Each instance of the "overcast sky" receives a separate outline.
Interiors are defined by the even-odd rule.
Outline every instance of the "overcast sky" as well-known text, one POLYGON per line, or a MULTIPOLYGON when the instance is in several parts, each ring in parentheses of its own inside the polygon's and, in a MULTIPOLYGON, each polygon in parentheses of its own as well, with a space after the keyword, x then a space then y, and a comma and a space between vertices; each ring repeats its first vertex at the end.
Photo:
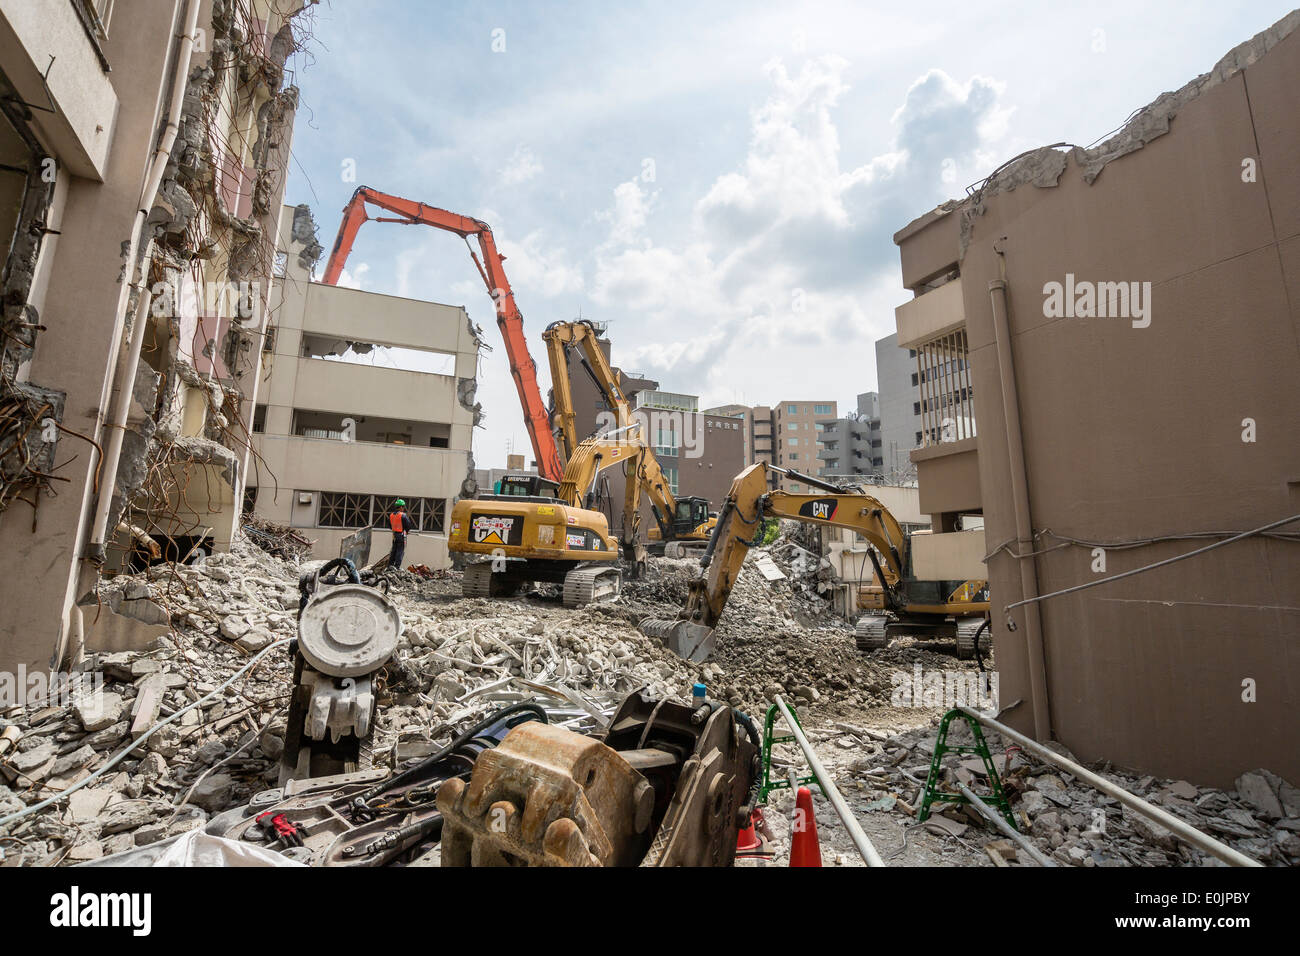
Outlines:
MULTIPOLYGON (((361 184, 486 220, 499 240, 545 389, 549 384, 540 332, 548 322, 582 316, 609 322, 615 365, 659 379, 665 390, 699 394, 703 405, 833 398, 849 410, 857 393, 876 389, 873 341, 894 331, 893 308, 911 296, 902 289, 893 232, 1021 151, 1060 140, 1089 146, 1120 125, 1132 111, 1210 69, 1225 52, 1283 17, 1290 2, 902 3, 518 3, 326 0, 316 8, 312 48, 296 62, 301 98, 286 202, 311 204, 328 251, 349 194, 361 184)), ((494 349, 481 364, 479 394, 487 414, 473 444, 479 467, 503 466, 507 447, 532 455, 489 297, 460 238, 431 229, 368 222, 353 249, 346 280, 365 289, 465 306, 494 349)))

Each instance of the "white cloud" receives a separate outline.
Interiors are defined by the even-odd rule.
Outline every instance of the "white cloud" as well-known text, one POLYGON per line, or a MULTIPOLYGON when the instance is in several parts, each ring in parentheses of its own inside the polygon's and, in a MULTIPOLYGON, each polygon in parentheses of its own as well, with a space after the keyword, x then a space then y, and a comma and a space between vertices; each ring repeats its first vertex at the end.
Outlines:
POLYGON ((370 270, 369 264, 363 263, 358 263, 351 269, 344 267, 341 272, 336 284, 341 287, 356 289, 362 289, 365 276, 370 270))
POLYGON ((504 185, 515 185, 532 179, 543 171, 543 166, 528 147, 520 145, 515 150, 506 165, 500 170, 499 175, 500 182, 504 185))
POLYGON ((513 289, 525 288, 549 297, 580 292, 585 285, 581 268, 571 263, 565 250, 554 242, 545 231, 540 229, 530 232, 517 242, 497 234, 496 238, 501 253, 507 260, 504 267, 513 289))
POLYGON ((718 175, 693 207, 691 225, 661 244, 653 240, 658 195, 635 179, 616 186, 610 206, 595 216, 609 231, 595 249, 591 298, 614 318, 615 362, 659 378, 666 389, 698 392, 706 403, 729 400, 740 390, 756 403, 813 394, 840 399, 875 386, 873 341, 893 330, 893 306, 904 297, 897 278, 897 252, 887 240, 894 230, 956 187, 942 180, 938 157, 951 156, 964 167, 1005 129, 1006 112, 998 108, 999 84, 978 76, 961 86, 936 69, 918 79, 893 117, 895 134, 887 149, 857 166, 844 167, 834 110, 847 91, 844 59, 828 56, 807 60, 796 72, 773 60, 765 69, 771 86, 765 102, 752 112, 748 151, 737 169, 718 175), (952 135, 945 136, 939 122, 950 124, 952 135))

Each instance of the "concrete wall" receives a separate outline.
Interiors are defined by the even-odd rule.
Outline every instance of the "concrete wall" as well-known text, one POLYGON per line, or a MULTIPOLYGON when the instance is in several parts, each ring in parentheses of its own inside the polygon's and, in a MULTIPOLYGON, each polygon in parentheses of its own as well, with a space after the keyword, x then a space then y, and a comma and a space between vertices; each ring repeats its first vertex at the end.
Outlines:
MULTIPOLYGON (((994 243, 1005 254, 1010 324, 1033 527, 1082 540, 1112 542, 1210 531, 1241 532, 1300 512, 1300 443, 1296 439, 1300 350, 1300 135, 1295 96, 1300 86, 1300 29, 1260 57, 1261 48, 1236 52, 1208 79, 1161 102, 1178 106, 1163 136, 1162 108, 1136 117, 1127 140, 1147 144, 1107 163, 1090 185, 1077 159, 1068 160, 1053 187, 985 188, 982 215, 968 218, 969 241, 961 266, 980 435, 978 461, 989 545, 1015 537, 1009 456, 988 283, 1000 273, 994 243), (1151 322, 1141 329, 1125 318, 1053 318, 1044 314, 1044 286, 1070 273, 1082 280, 1151 282, 1151 322), (1243 181, 1243 160, 1254 160, 1255 181, 1243 181), (1245 418, 1255 422, 1255 441, 1243 441, 1245 418)), ((1300 545, 1258 536, 1176 565, 1041 603, 1051 732, 1080 757, 1221 786, 1255 766, 1300 780, 1300 748, 1295 747, 1295 708, 1300 702, 1300 545)), ((1024 611, 1012 633, 1002 612, 992 615, 1003 701, 1026 700, 1003 718, 1024 731, 1032 726, 1024 611)), ((1098 579, 1091 548, 1069 547, 1035 558, 1040 594, 1098 579)), ((1208 543, 1198 538, 1107 552, 1106 575, 1137 568, 1208 543)), ((1003 551, 988 562, 994 607, 1022 598, 1017 559, 1003 551)))
MULTIPOLYGON (((41 143, 57 162, 58 178, 28 302, 43 326, 25 374, 32 383, 67 393, 63 425, 84 435, 98 434, 108 393, 109 373, 118 353, 122 330, 116 319, 123 243, 129 239, 162 105, 175 23, 176 2, 159 2, 146 9, 122 5, 105 48, 113 73, 103 71, 83 34, 62 23, 63 14, 75 18, 70 4, 58 4, 34 26, 29 22, 36 5, 13 1, 0 5, 0 17, 11 37, 38 38, 40 49, 77 46, 79 52, 56 60, 59 84, 51 87, 60 111, 79 131, 72 140, 53 132, 41 143), (92 135, 91 124, 100 125, 112 137, 92 135), (78 63, 85 77, 78 81, 73 70, 78 63), (111 80, 112 96, 102 89, 111 80)), ((18 502, 0 517, 0 605, 6 609, 0 621, 0 670, 46 668, 62 647, 73 622, 67 615, 80 590, 87 585, 78 560, 97 457, 88 445, 65 435, 57 444, 57 460, 76 459, 58 471, 57 495, 42 498, 34 531, 30 507, 18 502)), ((31 58, 0 42, 0 69, 20 75, 31 58)), ((32 102, 44 102, 39 87, 19 87, 32 102)))

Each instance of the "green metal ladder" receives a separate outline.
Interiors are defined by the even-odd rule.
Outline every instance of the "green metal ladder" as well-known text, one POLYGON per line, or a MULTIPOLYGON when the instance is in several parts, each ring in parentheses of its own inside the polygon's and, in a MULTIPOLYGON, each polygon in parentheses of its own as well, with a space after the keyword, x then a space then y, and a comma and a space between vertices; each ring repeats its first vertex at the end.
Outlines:
POLYGON ((1014 830, 1018 828, 978 721, 969 715, 957 709, 947 711, 940 722, 932 759, 917 819, 921 823, 929 817, 932 804, 936 802, 963 804, 969 802, 964 794, 939 790, 942 757, 947 754, 973 754, 981 757, 993 792, 988 795, 975 795, 985 803, 997 809, 1014 830), (947 738, 950 722, 955 718, 961 718, 970 726, 975 746, 947 745, 947 738))
MULTIPOLYGON (((768 796, 773 791, 791 788, 791 782, 787 779, 773 780, 771 776, 771 753, 773 745, 795 741, 793 734, 778 737, 774 735, 775 722, 780 715, 776 705, 772 703, 767 710, 764 722, 762 749, 762 782, 758 799, 758 805, 766 805, 768 796)), ((823 790, 813 774, 795 780, 798 786, 816 785, 819 791, 823 790)), ((789 711, 795 722, 802 729, 795 707, 787 704, 789 711)))

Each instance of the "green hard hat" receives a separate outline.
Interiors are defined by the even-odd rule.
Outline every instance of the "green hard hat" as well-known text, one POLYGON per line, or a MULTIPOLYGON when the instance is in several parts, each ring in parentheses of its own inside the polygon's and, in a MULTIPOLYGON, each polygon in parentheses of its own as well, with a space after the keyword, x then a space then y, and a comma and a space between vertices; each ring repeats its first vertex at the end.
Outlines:
POLYGON ((399 498, 393 503, 397 507, 405 507, 406 503, 404 500, 399 498))

